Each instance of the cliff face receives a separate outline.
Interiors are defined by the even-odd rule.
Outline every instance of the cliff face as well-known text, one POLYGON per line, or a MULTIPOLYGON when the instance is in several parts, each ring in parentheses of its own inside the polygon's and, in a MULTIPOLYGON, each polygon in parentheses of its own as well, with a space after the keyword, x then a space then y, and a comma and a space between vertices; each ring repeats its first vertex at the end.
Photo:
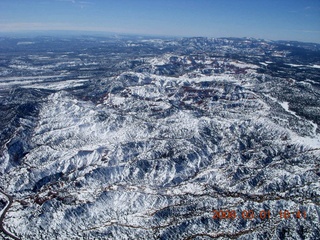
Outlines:
POLYGON ((267 42, 239 39, 214 39, 193 38, 180 40, 129 40, 118 40, 109 44, 82 40, 69 47, 71 52, 47 52, 42 49, 22 49, 25 53, 24 57, 3 54, 7 62, 2 67, 8 71, 1 76, 1 126, 0 185, 3 192, 3 210, 8 204, 8 196, 12 197, 12 204, 3 215, 3 229, 22 239, 199 239, 220 238, 259 239, 315 239, 319 234, 319 160, 320 142, 318 124, 320 109, 317 61, 306 63, 303 57, 290 54, 290 49, 281 50, 278 43, 267 42), (296 58, 304 66, 287 65, 296 58), (301 76, 312 76, 303 80, 295 79, 297 70, 301 76), (279 68, 273 74, 268 67, 279 68), (286 75, 282 69, 291 69, 286 75), (302 68, 311 69, 304 73, 302 68), (283 54, 289 56, 285 61, 283 54))

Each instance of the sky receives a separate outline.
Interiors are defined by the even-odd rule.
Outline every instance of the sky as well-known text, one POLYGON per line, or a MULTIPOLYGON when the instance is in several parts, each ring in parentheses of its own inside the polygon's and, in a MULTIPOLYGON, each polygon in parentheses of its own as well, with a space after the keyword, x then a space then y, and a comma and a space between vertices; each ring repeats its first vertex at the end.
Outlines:
POLYGON ((93 31, 147 35, 179 36, 232 37, 249 37, 273 40, 293 40, 320 43, 320 0, 0 0, 0 32, 41 31, 61 30, 66 31, 93 31))

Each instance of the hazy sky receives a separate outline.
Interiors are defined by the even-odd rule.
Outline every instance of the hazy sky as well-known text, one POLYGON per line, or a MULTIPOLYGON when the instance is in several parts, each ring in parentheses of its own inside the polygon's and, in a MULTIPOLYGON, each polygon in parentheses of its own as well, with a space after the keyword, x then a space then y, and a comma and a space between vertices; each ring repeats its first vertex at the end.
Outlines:
POLYGON ((251 37, 278 40, 295 40, 315 42, 320 43, 320 0, 0 0, 0 32, 39 30, 74 30, 99 31, 123 33, 151 34, 173 36, 197 36, 220 37, 251 37))

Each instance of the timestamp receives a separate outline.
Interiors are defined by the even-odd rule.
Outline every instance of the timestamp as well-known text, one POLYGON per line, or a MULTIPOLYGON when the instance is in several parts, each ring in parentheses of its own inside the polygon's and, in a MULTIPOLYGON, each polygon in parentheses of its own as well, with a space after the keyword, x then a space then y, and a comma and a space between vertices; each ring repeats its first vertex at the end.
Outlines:
POLYGON ((235 219, 239 218, 247 220, 255 219, 260 218, 258 219, 265 220, 270 219, 273 217, 278 217, 281 219, 285 219, 296 218, 298 219, 303 218, 307 218, 307 214, 306 211, 303 211, 299 210, 295 212, 291 212, 287 210, 281 210, 273 214, 272 215, 270 210, 262 210, 258 211, 250 210, 244 210, 240 213, 235 210, 213 210, 213 216, 212 218, 217 220, 221 219, 235 219))

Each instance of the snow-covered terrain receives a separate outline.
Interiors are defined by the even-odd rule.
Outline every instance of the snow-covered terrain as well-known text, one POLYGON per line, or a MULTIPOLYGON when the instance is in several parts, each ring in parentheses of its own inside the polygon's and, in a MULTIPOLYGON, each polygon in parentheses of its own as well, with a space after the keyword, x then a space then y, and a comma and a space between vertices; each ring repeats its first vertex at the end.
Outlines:
MULTIPOLYGON (((318 98, 320 91, 315 83, 304 84, 259 72, 259 62, 273 62, 260 59, 255 63, 197 53, 197 46, 201 45, 202 39, 190 39, 187 48, 195 54, 178 52, 171 53, 172 47, 186 44, 156 40, 131 41, 123 45, 127 48, 142 46, 139 53, 152 46, 164 49, 169 45, 170 53, 135 56, 131 62, 122 58, 113 63, 109 76, 105 71, 94 69, 77 72, 74 67, 82 67, 84 62, 107 62, 97 51, 97 58, 79 49, 79 56, 84 58, 75 63, 74 51, 70 61, 76 65, 66 64, 67 75, 30 77, 9 76, 0 78, 0 89, 11 92, 9 97, 2 95, 1 111, 7 113, 1 126, 0 183, 5 212, 3 216, 3 229, 20 239, 229 239, 316 239, 319 235, 319 182, 320 138, 318 122, 311 118, 320 115, 318 98), (236 219, 214 219, 213 210, 236 210, 236 219), (255 213, 254 219, 244 219, 242 213, 251 210, 255 213), (272 213, 270 219, 261 219, 259 213, 264 210, 272 213), (296 109, 298 95, 306 107, 302 110, 296 109), (291 213, 289 219, 281 218, 279 212, 287 210, 291 213), (296 218, 298 211, 305 212, 306 216, 296 218), (8 196, 13 197, 12 205, 8 208, 8 196)), ((50 63, 55 68, 62 65, 50 63)), ((39 61, 49 60, 41 57, 39 61)))

